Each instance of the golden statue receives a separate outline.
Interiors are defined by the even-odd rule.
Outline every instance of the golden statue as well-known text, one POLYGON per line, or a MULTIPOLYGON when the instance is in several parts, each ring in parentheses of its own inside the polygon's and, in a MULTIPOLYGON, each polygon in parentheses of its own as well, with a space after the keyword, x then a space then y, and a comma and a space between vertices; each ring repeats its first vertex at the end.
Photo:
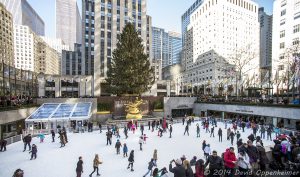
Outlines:
POLYGON ((138 107, 143 103, 143 100, 141 99, 139 100, 137 96, 136 99, 134 102, 130 102, 129 104, 124 104, 126 107, 125 111, 127 112, 126 119, 141 119, 142 117, 141 111, 140 111, 138 107))

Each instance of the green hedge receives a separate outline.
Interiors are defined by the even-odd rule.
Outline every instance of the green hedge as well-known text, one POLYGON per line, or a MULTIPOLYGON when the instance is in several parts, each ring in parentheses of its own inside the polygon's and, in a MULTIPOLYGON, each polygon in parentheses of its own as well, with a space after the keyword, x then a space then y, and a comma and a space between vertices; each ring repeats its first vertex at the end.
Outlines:
POLYGON ((158 100, 154 101, 154 109, 163 109, 163 104, 162 100, 158 100))
POLYGON ((112 104, 110 103, 98 103, 97 106, 97 110, 98 112, 103 111, 110 111, 112 106, 112 104))

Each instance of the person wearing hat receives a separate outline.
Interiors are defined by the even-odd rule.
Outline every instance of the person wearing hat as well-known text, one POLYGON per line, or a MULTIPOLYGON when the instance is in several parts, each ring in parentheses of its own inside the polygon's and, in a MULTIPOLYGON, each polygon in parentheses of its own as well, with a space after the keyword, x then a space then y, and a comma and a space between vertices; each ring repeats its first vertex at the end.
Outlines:
POLYGON ((182 165, 182 163, 181 159, 177 159, 176 162, 174 159, 170 162, 169 167, 169 171, 174 174, 174 177, 186 177, 186 174, 185 169, 182 165), (176 166, 174 167, 172 167, 172 163, 174 162, 176 166))
POLYGON ((120 139, 118 139, 115 145, 116 150, 117 154, 120 154, 120 147, 122 146, 120 141, 118 140, 120 139))

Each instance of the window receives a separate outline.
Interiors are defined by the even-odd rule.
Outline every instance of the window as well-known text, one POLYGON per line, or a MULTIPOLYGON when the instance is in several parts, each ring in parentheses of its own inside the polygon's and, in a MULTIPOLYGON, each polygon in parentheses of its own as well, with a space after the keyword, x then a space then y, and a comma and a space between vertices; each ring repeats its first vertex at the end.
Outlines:
POLYGON ((300 24, 296 25, 295 24, 293 31, 294 33, 298 33, 300 30, 300 24))
POLYGON ((283 18, 280 22, 280 25, 284 25, 286 20, 284 19, 283 18))
POLYGON ((282 60, 284 59, 284 54, 280 54, 279 59, 282 60))
POLYGON ((285 9, 281 11, 281 16, 284 16, 286 13, 286 9, 285 9))
POLYGON ((279 71, 284 70, 284 65, 279 65, 278 68, 279 71))
POLYGON ((281 43, 280 44, 280 49, 283 49, 285 47, 285 43, 283 42, 281 43))
POLYGON ((281 30, 283 31, 280 31, 280 38, 286 37, 285 36, 285 30, 281 30))
POLYGON ((299 43, 299 38, 294 38, 293 41, 293 45, 298 45, 299 43))

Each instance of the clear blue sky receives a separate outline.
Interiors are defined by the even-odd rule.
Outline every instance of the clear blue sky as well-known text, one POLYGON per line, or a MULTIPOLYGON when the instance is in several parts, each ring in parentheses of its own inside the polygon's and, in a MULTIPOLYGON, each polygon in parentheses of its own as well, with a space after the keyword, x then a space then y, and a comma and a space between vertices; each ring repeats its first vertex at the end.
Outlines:
MULTIPOLYGON (((147 12, 152 18, 152 25, 158 27, 164 28, 168 31, 172 31, 181 32, 181 15, 192 5, 195 0, 147 0, 147 12)), ((44 21, 46 26, 46 36, 55 37, 55 0, 27 0, 32 6, 40 15, 44 21)), ((272 14, 272 8, 273 0, 255 0, 261 6, 265 7, 266 14, 272 14)), ((80 6, 81 4, 81 0, 77 0, 80 6)), ((80 12, 82 7, 79 7, 80 12)))

